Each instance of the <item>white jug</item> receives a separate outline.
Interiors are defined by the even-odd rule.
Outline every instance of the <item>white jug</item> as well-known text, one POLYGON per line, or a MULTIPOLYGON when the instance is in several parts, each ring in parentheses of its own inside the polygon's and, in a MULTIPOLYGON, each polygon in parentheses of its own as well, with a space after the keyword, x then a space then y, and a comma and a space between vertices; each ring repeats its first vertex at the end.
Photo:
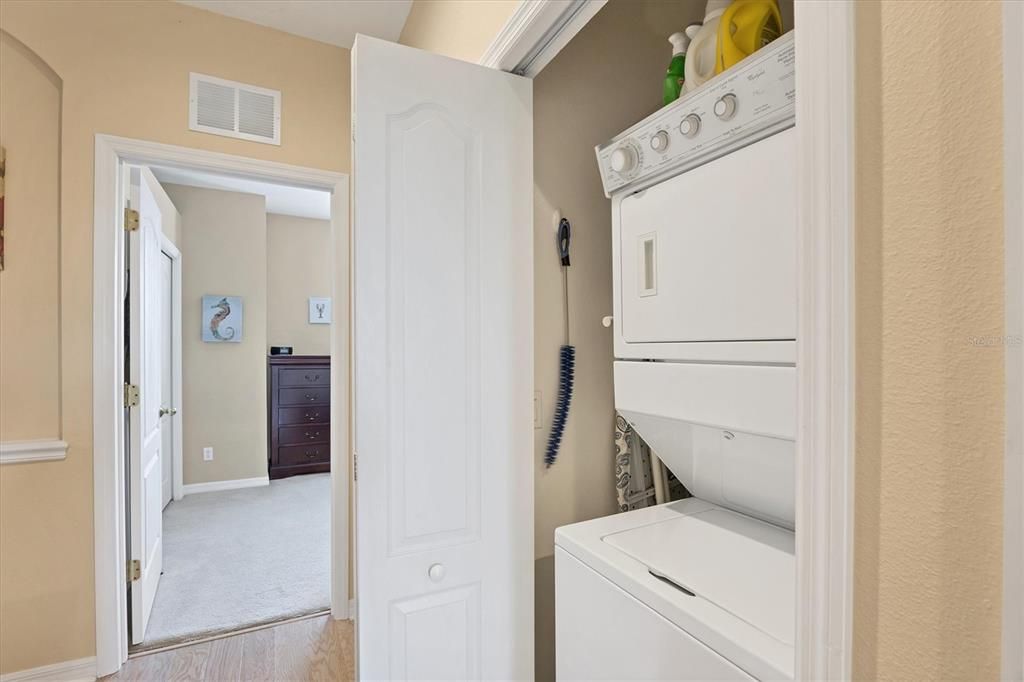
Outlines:
POLYGON ((716 50, 720 17, 732 0, 708 0, 703 25, 694 25, 687 27, 686 32, 691 39, 684 67, 684 88, 686 92, 690 92, 697 88, 715 75, 716 50))

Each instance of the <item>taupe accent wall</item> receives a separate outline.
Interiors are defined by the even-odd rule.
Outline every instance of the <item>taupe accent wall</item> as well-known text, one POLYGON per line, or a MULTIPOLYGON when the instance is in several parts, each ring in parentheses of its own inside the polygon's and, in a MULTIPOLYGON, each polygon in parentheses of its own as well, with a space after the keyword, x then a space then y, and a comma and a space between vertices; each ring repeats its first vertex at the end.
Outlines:
POLYGON ((612 314, 612 237, 610 202, 604 195, 593 149, 600 144, 662 107, 661 80, 672 54, 665 28, 700 20, 704 4, 685 0, 611 0, 534 80, 534 149, 535 389, 542 394, 542 427, 535 432, 536 679, 554 680, 554 530, 559 526, 616 513, 612 331, 601 326, 601 317, 612 314), (557 208, 572 222, 569 277, 570 335, 576 350, 576 385, 564 437, 556 465, 546 469, 543 462, 557 390, 559 346, 564 343, 564 310, 561 273, 553 215, 557 208), (629 45, 628 50, 608 50, 610 44, 629 45))

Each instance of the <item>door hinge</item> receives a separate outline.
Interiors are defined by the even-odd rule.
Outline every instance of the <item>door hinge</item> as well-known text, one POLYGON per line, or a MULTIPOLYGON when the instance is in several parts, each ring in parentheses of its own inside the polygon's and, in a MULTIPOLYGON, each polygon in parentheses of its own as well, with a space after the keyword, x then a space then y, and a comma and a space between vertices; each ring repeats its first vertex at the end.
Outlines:
POLYGON ((129 384, 124 384, 124 407, 135 407, 139 405, 140 395, 139 387, 137 385, 129 384))
POLYGON ((138 230, 140 220, 138 211, 125 206, 124 213, 124 230, 131 232, 138 230))
POLYGON ((353 480, 354 482, 358 480, 358 456, 357 452, 353 451, 353 480))
POLYGON ((127 567, 127 582, 134 582, 141 579, 141 562, 138 560, 129 560, 127 567))

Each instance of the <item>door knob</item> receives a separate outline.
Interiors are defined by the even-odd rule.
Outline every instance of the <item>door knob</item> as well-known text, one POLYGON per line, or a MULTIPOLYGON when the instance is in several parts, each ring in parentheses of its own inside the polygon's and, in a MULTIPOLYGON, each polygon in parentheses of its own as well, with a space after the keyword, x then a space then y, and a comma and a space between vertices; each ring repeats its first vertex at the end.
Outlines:
POLYGON ((436 583, 441 581, 446 576, 446 568, 441 563, 436 563, 431 565, 428 571, 428 575, 432 581, 436 583))
POLYGON ((169 407, 162 407, 159 411, 159 416, 161 417, 167 415, 174 415, 177 413, 177 409, 172 407, 168 408, 169 407))

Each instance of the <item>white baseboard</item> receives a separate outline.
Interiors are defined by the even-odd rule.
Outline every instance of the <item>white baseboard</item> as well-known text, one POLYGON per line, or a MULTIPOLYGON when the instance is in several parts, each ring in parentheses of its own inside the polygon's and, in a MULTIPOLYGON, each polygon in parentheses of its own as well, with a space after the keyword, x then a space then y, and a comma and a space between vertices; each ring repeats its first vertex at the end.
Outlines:
POLYGON ((63 440, 33 440, 31 441, 10 441, 0 443, 0 464, 11 464, 44 461, 65 460, 68 444, 63 440))
POLYGON ((183 495, 212 492, 245 488, 266 486, 269 485, 269 477, 260 477, 209 482, 183 485, 182 490, 183 495))
POLYGON ((30 680, 45 680, 49 682, 79 682, 85 680, 92 682, 96 681, 96 657, 88 657, 0 675, 0 682, 18 682, 30 680))

